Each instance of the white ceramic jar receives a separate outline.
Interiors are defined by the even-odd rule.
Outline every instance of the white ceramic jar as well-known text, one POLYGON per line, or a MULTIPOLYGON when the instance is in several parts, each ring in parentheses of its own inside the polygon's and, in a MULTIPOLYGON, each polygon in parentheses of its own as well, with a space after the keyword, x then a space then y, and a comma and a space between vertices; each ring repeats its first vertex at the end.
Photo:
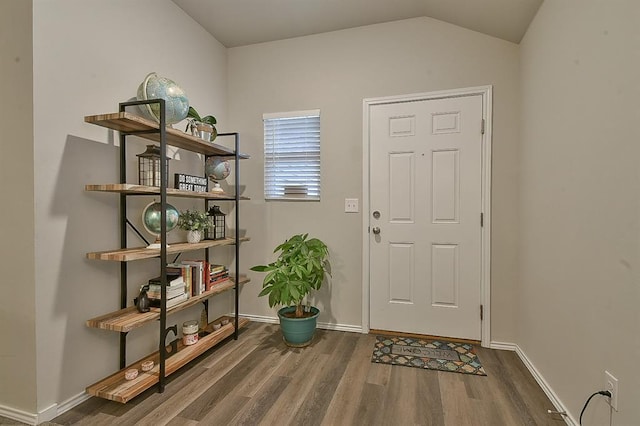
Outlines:
POLYGON ((198 339, 198 320, 191 320, 183 323, 182 329, 183 337, 183 344, 188 346, 197 343, 198 339))

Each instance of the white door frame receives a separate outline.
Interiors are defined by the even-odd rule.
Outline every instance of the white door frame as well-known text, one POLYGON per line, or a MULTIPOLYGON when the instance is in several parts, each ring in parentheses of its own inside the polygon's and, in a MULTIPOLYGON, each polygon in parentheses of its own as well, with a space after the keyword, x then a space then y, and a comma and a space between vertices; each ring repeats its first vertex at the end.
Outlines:
POLYGON ((482 137, 482 160, 481 209, 484 219, 481 231, 481 302, 483 306, 483 318, 481 326, 481 346, 489 347, 491 340, 490 335, 491 329, 490 300, 491 278, 490 270, 491 262, 491 173, 492 125, 492 85, 484 86, 396 96, 363 99, 363 196, 362 247, 363 258, 362 309, 362 333, 368 333, 370 329, 370 252, 369 248, 370 238, 370 186, 369 182, 370 172, 370 137, 369 132, 370 108, 375 105, 477 95, 481 95, 483 108, 482 115, 484 122, 484 133, 482 137))

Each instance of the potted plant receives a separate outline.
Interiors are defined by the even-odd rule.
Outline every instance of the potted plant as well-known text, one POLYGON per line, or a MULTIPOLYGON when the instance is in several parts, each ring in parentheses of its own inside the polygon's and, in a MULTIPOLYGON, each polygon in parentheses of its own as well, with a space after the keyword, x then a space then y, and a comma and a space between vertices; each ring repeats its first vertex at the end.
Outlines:
POLYGON ((319 311, 316 307, 308 306, 304 310, 303 303, 306 296, 313 290, 320 290, 326 274, 330 274, 330 264, 328 258, 328 249, 325 243, 316 238, 308 238, 308 234, 296 234, 275 248, 274 253, 280 252, 276 260, 266 265, 258 265, 251 268, 252 271, 266 272, 262 290, 258 296, 268 296, 269 306, 283 305, 278 314, 284 339, 289 346, 300 347, 310 344, 315 330, 319 311))
POLYGON ((187 210, 179 212, 178 227, 188 231, 187 236, 187 241, 190 243, 197 243, 202 239, 204 230, 208 229, 210 226, 209 217, 206 212, 195 210, 187 210))
POLYGON ((190 127, 193 135, 208 141, 213 141, 217 136, 217 130, 215 126, 217 122, 216 118, 210 114, 202 118, 194 108, 190 106, 188 111, 187 118, 189 118, 189 122, 185 131, 188 131, 190 127))

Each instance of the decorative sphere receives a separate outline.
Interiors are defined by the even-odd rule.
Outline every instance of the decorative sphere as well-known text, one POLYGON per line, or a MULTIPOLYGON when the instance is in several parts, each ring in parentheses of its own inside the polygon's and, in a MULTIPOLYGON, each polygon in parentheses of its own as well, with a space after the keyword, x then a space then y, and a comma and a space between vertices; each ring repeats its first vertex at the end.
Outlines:
POLYGON ((205 163, 205 173, 211 181, 218 181, 226 179, 229 175, 231 171, 230 164, 226 159, 219 157, 208 157, 205 163))
MULTIPOLYGON (((147 75, 145 79, 140 85, 137 91, 137 100, 165 99, 166 117, 166 125, 178 123, 186 118, 189 110, 189 101, 184 91, 172 80, 159 76, 154 72, 147 75)), ((144 117, 159 123, 160 119, 160 108, 159 104, 147 104, 139 106, 144 117)))
MULTIPOLYGON (((148 204, 143 211, 142 216, 143 225, 148 232, 155 235, 161 234, 161 202, 153 202, 148 204)), ((167 233, 178 225, 179 211, 174 206, 167 204, 166 207, 166 213, 167 233)))

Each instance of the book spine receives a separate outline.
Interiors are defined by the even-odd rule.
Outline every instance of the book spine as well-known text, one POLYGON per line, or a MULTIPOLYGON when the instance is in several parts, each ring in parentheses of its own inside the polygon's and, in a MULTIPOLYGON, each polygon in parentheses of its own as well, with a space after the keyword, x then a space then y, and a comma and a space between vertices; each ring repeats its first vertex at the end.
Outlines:
MULTIPOLYGON (((167 308, 170 308, 175 306, 187 300, 188 298, 186 294, 183 294, 183 295, 167 300, 167 308)), ((161 311, 160 310, 160 300, 151 300, 151 307, 152 311, 157 312, 161 311)))
MULTIPOLYGON (((157 300, 161 300, 161 293, 159 292, 148 292, 147 295, 150 299, 157 300)), ((179 292, 181 293, 168 293, 167 296, 167 300, 170 300, 176 297, 180 297, 184 294, 187 294, 183 292, 179 292)))
POLYGON ((199 277, 202 275, 199 273, 198 266, 193 265, 191 269, 192 277, 192 284, 194 288, 194 295, 199 295, 202 293, 201 288, 201 283, 199 277))
POLYGON ((225 282, 229 281, 229 277, 224 277, 217 280, 209 282, 207 290, 210 290, 217 285, 221 284, 225 282))
POLYGON ((219 278, 224 277, 229 275, 227 270, 210 276, 210 281, 213 281, 219 278))
POLYGON ((207 290, 207 284, 209 281, 209 264, 206 260, 202 260, 202 290, 203 292, 207 290))
POLYGON ((191 271, 191 267, 187 265, 179 264, 174 263, 167 267, 167 272, 169 273, 174 272, 172 273, 177 273, 181 275, 186 287, 185 293, 187 293, 190 298, 192 294, 191 271))

